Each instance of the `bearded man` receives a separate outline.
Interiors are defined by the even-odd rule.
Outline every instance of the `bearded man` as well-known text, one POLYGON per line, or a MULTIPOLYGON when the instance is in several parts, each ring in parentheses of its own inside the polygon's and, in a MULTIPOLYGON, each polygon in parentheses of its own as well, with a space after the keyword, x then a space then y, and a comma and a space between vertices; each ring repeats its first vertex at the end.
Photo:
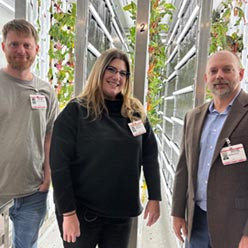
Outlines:
POLYGON ((13 205, 10 209, 10 217, 13 223, 13 247, 18 248, 37 248, 37 242, 39 229, 44 219, 46 211, 46 203, 50 180, 49 156, 50 142, 54 120, 57 114, 57 103, 54 91, 50 84, 38 78, 31 71, 31 67, 39 50, 37 30, 27 21, 20 19, 14 19, 4 25, 2 32, 3 36, 2 49, 5 54, 7 61, 6 67, 0 69, 0 155, 0 200, 7 199, 13 199, 13 205))
POLYGON ((209 57, 205 75, 206 84, 213 95, 213 100, 192 110, 185 116, 184 131, 181 148, 181 153, 175 175, 172 205, 173 226, 176 236, 183 242, 183 235, 187 240, 189 248, 248 248, 248 163, 247 159, 248 151, 248 95, 241 88, 241 81, 244 75, 244 71, 237 56, 229 51, 219 51, 209 57))

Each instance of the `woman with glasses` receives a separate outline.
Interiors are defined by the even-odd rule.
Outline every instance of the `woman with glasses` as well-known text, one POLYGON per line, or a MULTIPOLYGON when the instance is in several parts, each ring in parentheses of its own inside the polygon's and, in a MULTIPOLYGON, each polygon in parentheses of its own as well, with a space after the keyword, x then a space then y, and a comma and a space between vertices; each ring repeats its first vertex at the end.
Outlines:
POLYGON ((148 189, 148 202, 146 206, 144 216, 147 220, 147 225, 150 226, 156 222, 159 217, 159 203, 161 199, 157 144, 151 127, 145 115, 142 104, 131 95, 132 85, 130 79, 130 65, 127 55, 118 49, 109 49, 98 58, 89 76, 88 81, 82 93, 70 102, 60 114, 55 123, 51 145, 50 158, 57 218, 65 248, 95 248, 97 244, 99 248, 127 248, 133 217, 137 216, 143 211, 140 203, 139 180, 142 165, 148 189))

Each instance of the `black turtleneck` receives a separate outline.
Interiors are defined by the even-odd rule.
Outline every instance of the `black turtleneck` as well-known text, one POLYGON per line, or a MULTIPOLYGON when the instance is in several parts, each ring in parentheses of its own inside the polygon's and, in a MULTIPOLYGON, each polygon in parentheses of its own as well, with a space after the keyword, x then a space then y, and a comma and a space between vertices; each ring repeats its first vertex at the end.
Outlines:
POLYGON ((121 115, 122 99, 117 99, 116 101, 104 100, 109 113, 103 113, 102 117, 94 121, 85 118, 86 114, 86 109, 75 100, 69 103, 56 120, 53 133, 50 156, 50 160, 56 207, 60 213, 68 212, 78 208, 82 205, 97 212, 99 215, 111 217, 123 217, 136 216, 140 214, 142 210, 139 198, 139 180, 141 165, 143 165, 144 174, 147 182, 149 198, 151 200, 161 200, 159 171, 159 167, 157 159, 157 144, 152 129, 147 121, 145 125, 147 132, 134 138, 128 126, 129 120, 121 115))
POLYGON ((105 99, 105 104, 110 114, 111 113, 118 113, 120 114, 123 101, 122 100, 122 99, 113 100, 109 100, 105 99))

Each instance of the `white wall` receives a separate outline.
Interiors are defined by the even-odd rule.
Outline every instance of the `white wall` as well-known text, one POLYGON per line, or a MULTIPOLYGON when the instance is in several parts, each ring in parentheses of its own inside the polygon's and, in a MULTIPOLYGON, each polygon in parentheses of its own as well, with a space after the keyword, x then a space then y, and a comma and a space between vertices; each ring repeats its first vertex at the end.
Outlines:
MULTIPOLYGON (((0 11, 1 15, 0 22, 0 30, 2 30, 4 24, 14 18, 14 1, 8 0, 0 0, 0 11)), ((4 52, 3 54, 2 49, 0 49, 0 68, 1 68, 6 65, 6 62, 4 52)), ((2 42, 2 32, 0 35, 0 42, 2 42)))

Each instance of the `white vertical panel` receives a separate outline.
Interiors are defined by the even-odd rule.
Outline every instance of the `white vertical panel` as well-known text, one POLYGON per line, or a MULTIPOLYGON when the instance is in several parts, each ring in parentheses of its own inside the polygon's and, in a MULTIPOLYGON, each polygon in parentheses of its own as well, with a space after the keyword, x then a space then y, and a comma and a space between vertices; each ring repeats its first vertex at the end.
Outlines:
POLYGON ((243 40, 244 48, 242 52, 242 62, 243 66, 245 69, 245 73, 243 81, 242 86, 247 92, 248 90, 248 3, 243 3, 244 5, 243 11, 244 9, 246 23, 244 24, 243 25, 243 40))
POLYGON ((81 0, 77 0, 77 10, 76 27, 76 31, 75 52, 75 57, 76 61, 75 68, 75 86, 74 91, 75 95, 77 95, 81 92, 84 85, 86 81, 87 69, 87 58, 88 36, 88 15, 89 13, 88 8, 89 4, 89 0, 85 0, 83 3, 81 0))
MULTIPOLYGON (((14 1, 2 0, 0 0, 0 11, 1 15, 0 22, 0 30, 2 30, 4 24, 14 18, 15 13, 14 10, 15 10, 14 5, 14 1)), ((0 50, 0 68, 4 67, 6 65, 6 61, 5 56, 1 48, 0 50)), ((2 42, 2 34, 0 31, 0 42, 2 42)))
POLYGON ((49 57, 48 53, 50 45, 50 38, 49 34, 50 26, 50 14, 49 10, 51 2, 50 0, 45 0, 47 1, 41 1, 40 14, 40 23, 41 27, 40 36, 40 62, 39 60, 40 66, 40 75, 43 79, 47 80, 47 78, 49 67, 49 57))

